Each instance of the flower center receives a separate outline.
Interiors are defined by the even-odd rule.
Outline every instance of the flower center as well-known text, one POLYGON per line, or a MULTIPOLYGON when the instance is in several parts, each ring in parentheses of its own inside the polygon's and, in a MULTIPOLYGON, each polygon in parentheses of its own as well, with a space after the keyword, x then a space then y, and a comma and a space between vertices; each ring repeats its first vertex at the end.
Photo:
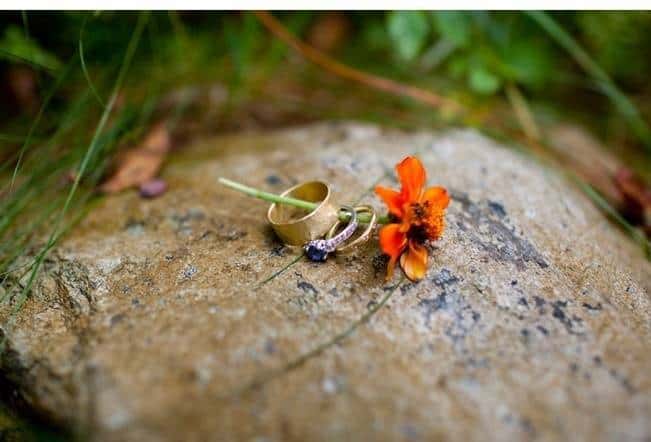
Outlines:
POLYGON ((409 238, 420 243, 423 243, 428 240, 434 240, 439 238, 443 229, 443 210, 440 210, 429 201, 415 202, 410 204, 406 220, 408 222, 409 228, 407 235, 409 238))
POLYGON ((423 221, 428 215, 430 207, 430 201, 426 201, 422 203, 412 203, 411 205, 412 213, 412 217, 416 219, 413 221, 423 221))

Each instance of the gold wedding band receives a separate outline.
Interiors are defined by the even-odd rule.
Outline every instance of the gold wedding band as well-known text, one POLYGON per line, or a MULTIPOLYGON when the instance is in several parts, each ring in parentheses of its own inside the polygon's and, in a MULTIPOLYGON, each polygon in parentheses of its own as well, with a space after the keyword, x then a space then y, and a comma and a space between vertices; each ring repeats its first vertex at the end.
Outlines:
POLYGON ((301 246, 310 241, 323 236, 333 224, 338 221, 338 209, 332 204, 330 187, 325 183, 318 181, 312 181, 299 184, 288 189, 280 195, 284 197, 291 197, 316 203, 320 203, 315 209, 305 215, 305 209, 300 209, 292 206, 274 203, 268 208, 267 218, 275 232, 283 242, 289 245, 301 246))
MULTIPOLYGON (((368 240, 369 237, 377 221, 377 215, 375 209, 368 205, 362 205, 354 207, 354 209, 358 214, 363 213, 370 213, 371 217, 365 229, 360 236, 340 247, 335 248, 337 253, 346 253, 352 250, 356 246, 368 240)), ((326 240, 330 239, 335 236, 339 228, 345 221, 338 220, 329 230, 325 236, 326 240)))

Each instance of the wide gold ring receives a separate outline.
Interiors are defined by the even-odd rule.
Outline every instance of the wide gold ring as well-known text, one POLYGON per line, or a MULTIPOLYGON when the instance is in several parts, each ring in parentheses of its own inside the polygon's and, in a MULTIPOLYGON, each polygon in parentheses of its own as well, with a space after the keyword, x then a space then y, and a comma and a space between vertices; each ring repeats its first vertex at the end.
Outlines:
POLYGON ((320 181, 312 181, 299 184, 283 192, 281 196, 295 198, 319 204, 315 209, 306 214, 306 210, 283 204, 272 203, 268 210, 267 218, 278 237, 286 244, 295 246, 303 245, 309 241, 322 237, 334 223, 338 222, 338 209, 331 203, 331 191, 328 185, 320 181))
MULTIPOLYGON (((355 247, 368 240, 373 229, 377 221, 377 214, 374 208, 368 205, 362 205, 354 207, 354 209, 358 214, 363 213, 369 213, 371 217, 364 231, 355 239, 335 249, 337 253, 348 253, 355 247)), ((345 221, 338 220, 329 230, 325 236, 326 240, 330 239, 336 235, 337 231, 344 222, 345 221)))

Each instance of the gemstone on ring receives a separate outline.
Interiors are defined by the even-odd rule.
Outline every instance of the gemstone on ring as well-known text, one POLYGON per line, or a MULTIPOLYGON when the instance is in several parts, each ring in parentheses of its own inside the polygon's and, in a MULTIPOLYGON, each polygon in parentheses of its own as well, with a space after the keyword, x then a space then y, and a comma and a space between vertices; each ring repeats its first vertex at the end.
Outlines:
POLYGON ((345 228, 337 235, 329 239, 321 239, 309 241, 304 247, 305 255, 311 260, 315 262, 324 262, 327 260, 328 254, 334 252, 339 245, 351 237, 357 228, 358 224, 357 217, 357 213, 355 209, 349 206, 342 206, 342 208, 351 214, 350 220, 345 228))
POLYGON ((314 240, 309 242, 305 247, 305 253, 308 258, 313 261, 318 262, 325 262, 329 253, 325 245, 325 240, 314 240))

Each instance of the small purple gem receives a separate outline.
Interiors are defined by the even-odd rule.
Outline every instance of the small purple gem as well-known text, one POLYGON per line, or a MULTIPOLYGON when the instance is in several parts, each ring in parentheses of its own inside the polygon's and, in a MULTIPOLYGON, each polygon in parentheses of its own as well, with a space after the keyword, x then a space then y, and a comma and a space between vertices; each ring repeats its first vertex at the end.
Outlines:
POLYGON ((144 198, 154 198, 161 195, 166 191, 167 187, 166 182, 161 179, 154 179, 143 183, 140 187, 140 195, 144 198))

